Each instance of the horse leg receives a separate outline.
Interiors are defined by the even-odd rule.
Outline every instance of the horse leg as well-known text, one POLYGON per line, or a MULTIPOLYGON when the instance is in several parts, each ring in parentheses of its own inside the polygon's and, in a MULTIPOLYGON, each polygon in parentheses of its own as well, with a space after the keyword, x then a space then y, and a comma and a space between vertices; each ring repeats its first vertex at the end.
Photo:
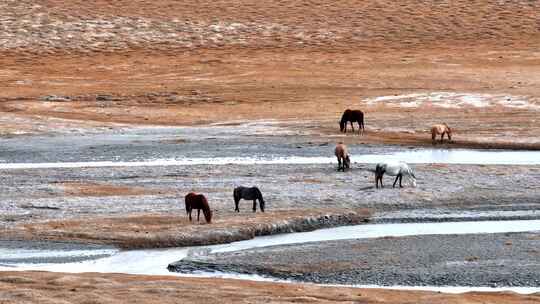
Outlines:
POLYGON ((200 216, 200 210, 202 209, 197 209, 197 222, 199 222, 200 216))
POLYGON ((403 188, 402 183, 402 177, 403 177, 400 173, 399 178, 399 184, 400 188, 403 188))
POLYGON ((341 158, 340 157, 336 158, 338 159, 338 172, 339 172, 342 166, 341 162, 341 158))
POLYGON ((434 132, 432 132, 432 144, 435 145, 436 143, 436 133, 434 132))
POLYGON ((235 198, 235 211, 238 212, 239 212, 239 199, 235 198))
POLYGON ((444 131, 441 135, 441 137, 440 142, 443 143, 444 133, 445 135, 444 131))
POLYGON ((259 197, 259 205, 262 213, 263 211, 264 213, 264 203, 259 197))
POLYGON ((253 212, 256 212, 256 199, 254 199, 253 202, 253 212))
POLYGON ((353 134, 354 132, 354 128, 353 121, 350 121, 351 126, 352 130, 353 134))
POLYGON ((188 212, 189 221, 192 222, 192 211, 191 208, 188 212))
POLYGON ((399 173, 396 177, 396 178, 393 184, 393 188, 395 188, 396 183, 398 180, 400 176, 400 175, 399 173))

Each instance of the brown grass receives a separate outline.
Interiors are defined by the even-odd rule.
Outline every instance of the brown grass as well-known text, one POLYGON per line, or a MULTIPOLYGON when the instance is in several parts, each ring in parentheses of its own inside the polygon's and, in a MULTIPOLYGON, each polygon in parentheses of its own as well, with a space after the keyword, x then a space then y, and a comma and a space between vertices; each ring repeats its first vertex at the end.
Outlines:
POLYGON ((324 287, 311 284, 290 284, 219 279, 191 278, 182 278, 159 276, 144 276, 113 274, 73 274, 38 272, 5 272, 0 280, 0 297, 8 303, 20 304, 25 303, 191 303, 337 303, 365 303, 376 304, 391 303, 395 304, 414 303, 420 304, 435 303, 462 304, 498 303, 511 304, 531 304, 540 302, 540 295, 520 295, 512 293, 488 293, 474 292, 462 294, 448 294, 433 292, 407 291, 397 291, 378 289, 362 289, 339 287, 324 287))
POLYGON ((191 224, 186 216, 176 216, 153 214, 71 220, 59 220, 25 224, 11 231, 6 231, 5 236, 29 239, 73 241, 112 244, 125 249, 171 247, 202 245, 225 243, 252 238, 257 235, 263 235, 279 233, 292 230, 301 231, 341 224, 354 224, 362 221, 369 217, 369 211, 364 209, 354 211, 322 209, 304 210, 273 211, 262 213, 215 215, 211 224, 206 224, 202 217, 200 223, 196 222, 196 212, 194 220, 191 224), (305 220, 310 219, 315 220, 325 218, 324 224, 318 225, 305 220), (342 221, 333 222, 327 219, 336 219, 341 217, 347 217, 342 221))
POLYGON ((172 192, 172 190, 151 190, 140 187, 111 185, 109 184, 86 182, 65 182, 61 185, 64 191, 63 195, 68 196, 102 196, 141 195, 162 194, 168 192, 172 192))

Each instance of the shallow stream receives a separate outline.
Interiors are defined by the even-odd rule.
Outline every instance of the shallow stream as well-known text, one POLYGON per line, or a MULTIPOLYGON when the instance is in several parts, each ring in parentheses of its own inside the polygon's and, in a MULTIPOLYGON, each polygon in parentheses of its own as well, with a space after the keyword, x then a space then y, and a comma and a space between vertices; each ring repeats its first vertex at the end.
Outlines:
MULTIPOLYGON (((276 281, 275 279, 267 278, 256 275, 249 275, 215 272, 202 272, 194 274, 181 274, 167 271, 168 264, 182 259, 190 255, 237 251, 267 246, 362 238, 394 237, 418 235, 497 233, 540 231, 540 220, 518 220, 514 221, 447 222, 443 223, 370 224, 323 229, 310 232, 284 234, 260 237, 248 240, 219 245, 183 248, 120 251, 111 253, 108 257, 77 262, 61 263, 30 263, 33 254, 37 262, 44 256, 54 255, 55 251, 51 249, 27 251, 23 252, 28 262, 22 263, 5 263, 1 266, 0 270, 37 270, 78 273, 83 272, 120 273, 148 275, 196 276, 203 277, 216 277, 255 280, 276 281)), ((360 285, 356 287, 377 287, 407 289, 433 290, 449 292, 482 291, 494 291, 509 290, 521 293, 527 293, 540 292, 540 287, 507 287, 489 288, 485 287, 433 286, 370 286, 360 285)), ((94 250, 80 250, 71 253, 89 257, 97 255, 94 250)), ((2 249, 3 253, 17 256, 19 252, 14 248, 2 249)), ((104 249, 97 249, 101 255, 104 249)))

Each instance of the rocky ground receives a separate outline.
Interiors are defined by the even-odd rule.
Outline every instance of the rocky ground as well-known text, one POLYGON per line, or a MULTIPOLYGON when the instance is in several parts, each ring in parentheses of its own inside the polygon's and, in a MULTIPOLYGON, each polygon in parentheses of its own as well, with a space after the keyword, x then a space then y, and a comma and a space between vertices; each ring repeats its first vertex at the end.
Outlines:
MULTIPOLYGON (((327 214, 347 216, 350 212, 358 214, 358 218, 349 218, 342 223, 358 222, 367 217, 373 221, 414 221, 492 219, 537 219, 540 215, 538 198, 540 189, 536 183, 540 173, 539 166, 419 164, 413 166, 418 178, 417 187, 392 188, 393 177, 385 177, 386 189, 375 189, 371 164, 353 163, 353 168, 345 173, 337 172, 335 164, 248 164, 145 166, 4 169, 0 179, 2 200, 0 222, 10 237, 84 240, 118 245, 127 248, 180 246, 206 243, 199 236, 192 238, 189 234, 196 231, 208 236, 207 244, 241 239, 258 234, 254 232, 239 233, 243 221, 252 224, 270 225, 272 221, 295 221, 300 215, 319 217, 327 214), (205 193, 214 212, 213 225, 190 225, 185 214, 183 196, 190 191, 205 193), (241 214, 235 213, 231 190, 238 185, 256 185, 260 187, 266 200, 266 214, 251 213, 251 202, 241 201, 241 214), (236 237, 224 235, 222 229, 237 233, 236 237)), ((110 159, 121 161, 198 156, 208 158, 258 155, 287 156, 331 156, 333 144, 311 135, 266 135, 229 137, 215 130, 211 133, 195 130, 188 131, 197 140, 157 133, 147 137, 122 134, 110 135, 88 135, 81 137, 59 137, 27 136, 24 142, 8 138, 1 149, 5 161, 10 163, 29 162, 92 161, 110 159)), ((393 152, 396 148, 364 145, 350 145, 352 155, 393 152)), ((288 230, 296 231, 315 228, 295 228, 292 223, 288 230)))
POLYGON ((508 233, 510 234, 448 235, 435 235, 346 240, 276 246, 221 253, 214 253, 189 257, 173 264, 168 268, 172 271, 185 272, 202 271, 215 271, 254 274, 278 278, 329 284, 365 285, 452 286, 540 286, 538 275, 540 270, 538 245, 540 244, 538 233, 508 233))

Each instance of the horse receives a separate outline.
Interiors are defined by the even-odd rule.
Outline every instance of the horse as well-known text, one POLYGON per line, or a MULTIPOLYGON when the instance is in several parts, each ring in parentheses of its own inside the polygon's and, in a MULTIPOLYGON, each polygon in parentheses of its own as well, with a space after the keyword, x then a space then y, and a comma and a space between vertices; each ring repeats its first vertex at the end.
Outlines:
POLYGON ((239 206, 239 201, 242 199, 249 200, 253 200, 253 209, 252 207, 253 212, 256 212, 256 201, 259 200, 259 205, 262 213, 264 212, 265 202, 262 195, 261 191, 256 187, 245 187, 241 186, 234 189, 233 194, 234 199, 235 203, 235 211, 240 213, 239 206))
POLYGON ((197 221, 199 221, 201 208, 202 209, 205 219, 207 223, 211 223, 212 216, 212 212, 210 208, 207 200, 205 196, 201 194, 197 194, 193 192, 189 192, 185 197, 185 202, 186 212, 191 223, 192 219, 191 213, 193 209, 197 209, 197 221))
POLYGON ((384 174, 392 176, 397 176, 393 184, 394 189, 396 184, 399 178, 399 187, 402 188, 402 177, 407 176, 412 182, 413 187, 416 187, 416 178, 413 171, 406 163, 402 162, 385 162, 383 163, 377 163, 375 170, 375 176, 376 188, 378 188, 378 182, 380 181, 381 188, 384 188, 382 180, 384 174))
POLYGON ((358 122, 359 128, 358 133, 362 132, 363 135, 364 129, 364 114, 362 111, 358 110, 354 110, 346 109, 342 115, 341 119, 339 123, 340 127, 340 131, 346 133, 347 131, 347 123, 350 122, 353 133, 354 133, 354 127, 353 122, 358 122))
POLYGON ((443 141, 444 135, 447 134, 448 140, 451 141, 451 135, 452 131, 449 126, 445 123, 441 123, 443 124, 437 124, 432 126, 431 129, 432 139, 432 143, 435 144, 436 142, 436 136, 440 134, 441 136, 440 142, 442 143, 443 141))
POLYGON ((344 173, 345 169, 350 169, 350 158, 347 149, 346 145, 340 142, 336 146, 334 151, 338 161, 338 171, 342 170, 344 173))

